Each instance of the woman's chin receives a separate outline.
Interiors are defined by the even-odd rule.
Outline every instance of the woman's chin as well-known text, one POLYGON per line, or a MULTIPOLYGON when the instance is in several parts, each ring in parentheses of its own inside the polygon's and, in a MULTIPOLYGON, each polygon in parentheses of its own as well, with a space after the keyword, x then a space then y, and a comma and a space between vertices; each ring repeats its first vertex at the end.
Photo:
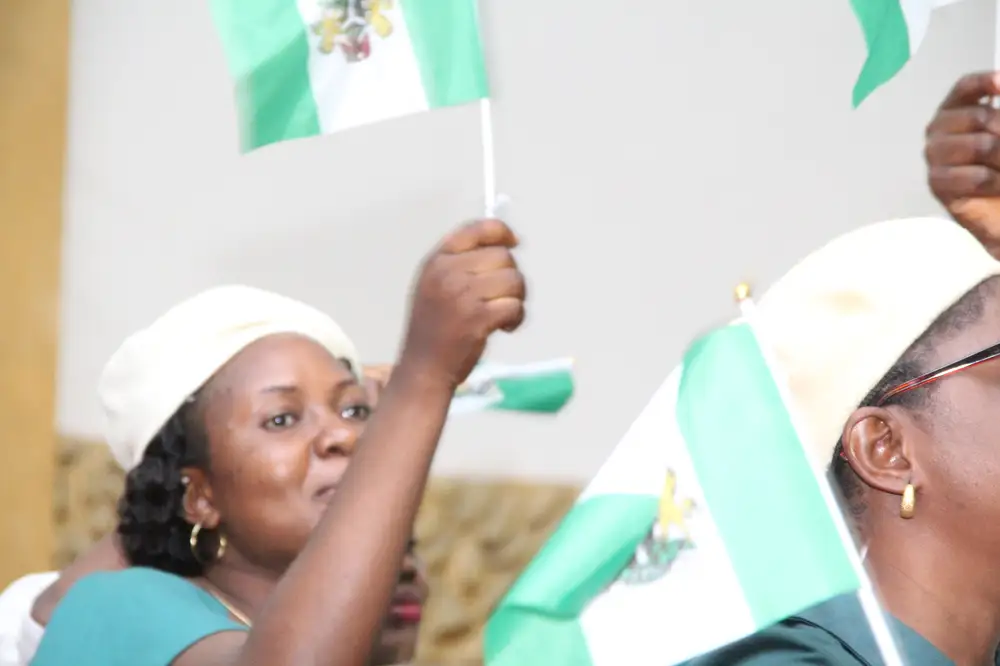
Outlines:
POLYGON ((408 664, 413 661, 416 651, 419 629, 418 625, 409 625, 405 626, 385 626, 382 630, 377 647, 371 661, 371 666, 391 666, 408 664))

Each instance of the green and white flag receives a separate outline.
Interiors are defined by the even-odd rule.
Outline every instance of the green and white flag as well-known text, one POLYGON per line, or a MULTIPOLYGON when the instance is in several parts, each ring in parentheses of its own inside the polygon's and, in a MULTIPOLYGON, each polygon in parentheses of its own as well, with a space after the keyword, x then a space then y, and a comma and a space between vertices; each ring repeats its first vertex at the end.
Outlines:
POLYGON ((852 7, 861 25, 868 51, 868 56, 853 91, 853 103, 856 108, 876 89, 894 77, 917 51, 928 29, 932 12, 935 8, 954 3, 959 0, 851 0, 852 7))
POLYGON ((624 664, 673 665, 736 640, 803 609, 859 587, 859 577, 750 326, 738 322, 709 334, 690 346, 680 366, 666 380, 552 536, 499 605, 485 628, 486 666, 620 666, 624 664))
POLYGON ((476 0, 211 0, 213 15, 236 87, 244 150, 252 150, 275 142, 335 132, 439 107, 463 104, 488 97, 488 87, 479 31, 476 0))
POLYGON ((574 386, 572 374, 573 360, 567 357, 543 362, 515 365, 487 363, 477 366, 456 392, 449 413, 453 415, 485 410, 499 410, 550 413, 559 412, 573 396, 574 386))

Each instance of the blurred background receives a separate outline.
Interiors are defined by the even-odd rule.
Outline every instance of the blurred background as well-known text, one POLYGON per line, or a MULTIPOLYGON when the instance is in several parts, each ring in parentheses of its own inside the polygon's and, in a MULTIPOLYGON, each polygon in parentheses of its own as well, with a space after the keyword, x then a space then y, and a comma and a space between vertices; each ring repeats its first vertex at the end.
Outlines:
MULTIPOLYGON (((519 334, 495 341, 488 357, 501 362, 526 362, 567 355, 577 358, 577 394, 569 408, 554 418, 484 413, 450 423, 417 529, 434 588, 423 633, 422 658, 445 665, 477 661, 482 624, 490 609, 602 462, 695 333, 732 315, 731 287, 743 279, 764 286, 803 253, 839 232, 885 218, 938 212, 925 184, 922 127, 957 76, 993 63, 995 2, 967 0, 936 12, 927 40, 904 72, 855 111, 850 106, 851 89, 866 52, 848 0, 705 3, 697 0, 615 3, 592 0, 481 0, 494 103, 499 187, 513 199, 508 217, 525 241, 520 257, 531 288, 530 322, 519 334)), ((441 110, 312 140, 281 144, 241 157, 230 78, 204 0, 1 0, 0 5, 0 383, 0 586, 25 573, 62 565, 111 528, 122 476, 103 449, 95 386, 100 367, 124 337, 184 297, 215 284, 241 282, 286 293, 330 312, 353 335, 367 362, 392 361, 403 323, 409 279, 419 260, 444 231, 479 212, 482 198, 479 116, 475 106, 441 110)))

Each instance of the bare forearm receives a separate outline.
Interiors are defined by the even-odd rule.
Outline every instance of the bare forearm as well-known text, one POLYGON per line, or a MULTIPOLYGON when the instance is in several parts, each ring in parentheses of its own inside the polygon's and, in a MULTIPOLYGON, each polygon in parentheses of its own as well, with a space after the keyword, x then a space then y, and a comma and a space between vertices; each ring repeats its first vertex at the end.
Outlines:
POLYGON ((446 418, 453 387, 403 362, 394 374, 363 437, 349 469, 321 523, 307 546, 282 580, 251 633, 239 666, 282 663, 292 666, 359 666, 365 663, 391 597, 433 456, 446 418))

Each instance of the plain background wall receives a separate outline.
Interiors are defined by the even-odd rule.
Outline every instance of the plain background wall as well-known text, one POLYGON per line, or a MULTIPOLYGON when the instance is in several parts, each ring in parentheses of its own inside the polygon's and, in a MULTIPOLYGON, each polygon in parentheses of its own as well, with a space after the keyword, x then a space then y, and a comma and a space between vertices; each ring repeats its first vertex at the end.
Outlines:
MULTIPOLYGON (((604 2, 596 0, 484 0, 482 13, 494 91, 499 188, 514 199, 509 218, 525 240, 520 256, 531 285, 530 322, 515 336, 498 338, 488 352, 494 360, 516 362, 573 354, 578 360, 578 393, 571 407, 556 418, 479 414, 452 422, 435 466, 438 473, 529 476, 580 481, 594 472, 674 363, 692 335, 733 315, 732 287, 744 278, 762 287, 788 269, 796 258, 839 232, 887 217, 939 212, 926 188, 921 152, 924 126, 947 89, 961 73, 992 66, 994 2, 970 0, 937 11, 923 49, 903 74, 854 112, 850 106, 851 88, 866 52, 847 0, 604 2)), ((241 281, 287 293, 326 309, 346 327, 370 362, 392 359, 403 325, 408 284, 419 259, 444 231, 481 210, 481 176, 478 110, 473 106, 435 112, 239 156, 231 87, 205 0, 74 0, 58 425, 65 434, 100 436, 101 418, 94 391, 100 367, 124 336, 185 296, 217 283, 241 281)))

